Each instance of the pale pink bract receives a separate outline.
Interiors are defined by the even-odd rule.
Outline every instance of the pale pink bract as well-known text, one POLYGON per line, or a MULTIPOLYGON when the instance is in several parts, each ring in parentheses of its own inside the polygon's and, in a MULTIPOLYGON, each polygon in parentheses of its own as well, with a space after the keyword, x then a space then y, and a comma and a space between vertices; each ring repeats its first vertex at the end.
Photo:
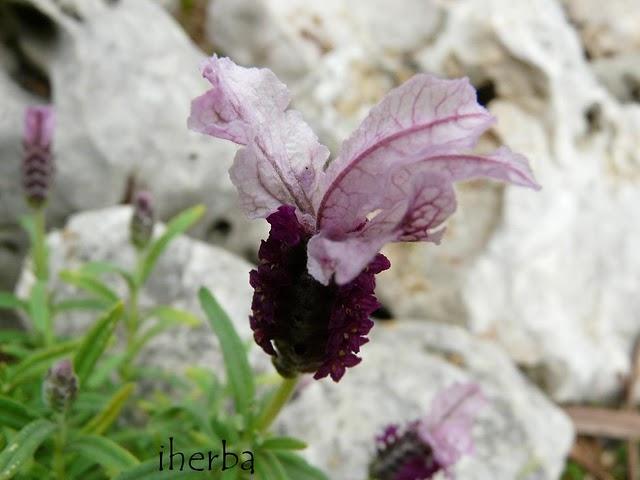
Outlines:
POLYGON ((458 462, 463 455, 474 453, 474 445, 472 435, 473 424, 478 412, 488 403, 478 384, 472 383, 455 383, 438 393, 432 402, 428 415, 418 423, 417 430, 422 440, 431 446, 435 458, 445 471, 458 462))
POLYGON ((232 141, 243 146, 237 153, 230 171, 231 178, 239 192, 242 207, 251 218, 266 217, 282 205, 294 205, 300 223, 313 235, 308 244, 308 272, 324 286, 332 280, 341 285, 353 280, 369 263, 385 243, 397 241, 440 241, 444 230, 443 223, 456 209, 453 182, 480 177, 485 177, 538 189, 526 158, 504 147, 484 156, 468 152, 495 120, 476 100, 476 92, 467 79, 445 80, 421 73, 388 93, 344 143, 338 156, 325 168, 329 153, 297 111, 289 110, 290 95, 286 87, 270 70, 240 67, 227 58, 214 56, 203 63, 202 74, 214 87, 192 102, 188 126, 193 130, 232 141))

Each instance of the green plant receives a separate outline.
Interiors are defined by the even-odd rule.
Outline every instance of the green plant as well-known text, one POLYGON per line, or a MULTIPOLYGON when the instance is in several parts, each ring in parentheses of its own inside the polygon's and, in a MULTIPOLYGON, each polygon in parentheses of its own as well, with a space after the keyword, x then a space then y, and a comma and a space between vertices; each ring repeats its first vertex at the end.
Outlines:
POLYGON ((75 270, 62 271, 59 278, 82 292, 78 297, 57 301, 48 289, 47 252, 44 231, 35 229, 35 215, 22 220, 31 238, 35 281, 27 299, 5 292, 0 293, 0 307, 17 311, 30 324, 28 331, 6 330, 0 332, 0 479, 149 479, 193 477, 204 478, 318 480, 328 478, 296 453, 306 445, 297 439, 272 435, 268 429, 295 387, 295 380, 285 380, 273 390, 263 385, 272 379, 256 379, 248 363, 247 348, 235 331, 232 322, 210 292, 203 289, 199 295, 203 311, 220 343, 225 365, 226 381, 221 380, 214 372, 192 367, 183 375, 136 365, 137 356, 149 340, 170 328, 189 328, 200 324, 202 315, 167 305, 155 305, 141 310, 137 297, 167 246, 201 217, 205 209, 199 206, 186 210, 167 223, 166 230, 138 250, 138 259, 132 270, 106 262, 90 262, 75 270), (56 317, 77 309, 96 311, 96 319, 85 333, 71 339, 55 334, 56 317), (127 287, 127 297, 122 299, 103 277, 116 274, 127 287), (121 329, 127 341, 118 349, 117 333, 121 329), (211 463, 210 454, 219 456, 211 463))

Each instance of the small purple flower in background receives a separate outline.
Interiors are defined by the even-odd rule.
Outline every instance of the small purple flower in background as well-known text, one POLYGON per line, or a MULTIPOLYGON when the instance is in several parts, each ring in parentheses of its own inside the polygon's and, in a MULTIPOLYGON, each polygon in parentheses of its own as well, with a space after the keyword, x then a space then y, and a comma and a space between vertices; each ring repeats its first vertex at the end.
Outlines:
POLYGON ((376 439, 377 449, 376 456, 369 466, 369 475, 374 480, 428 480, 441 470, 451 477, 450 469, 464 454, 473 454, 474 448, 471 432, 476 413, 487 403, 478 385, 472 383, 466 384, 456 383, 442 391, 433 400, 428 415, 422 419, 409 423, 404 429, 394 425, 388 426, 376 439))
POLYGON ((296 111, 287 109, 291 97, 286 87, 269 69, 241 68, 227 58, 213 57, 203 64, 202 74, 214 87, 192 102, 188 128, 242 145, 229 172, 245 211, 252 218, 266 218, 271 225, 270 238, 260 246, 260 266, 250 274, 254 290, 251 324, 257 344, 274 357, 274 363, 282 375, 290 376, 298 372, 315 372, 316 379, 329 375, 337 382, 348 368, 361 361, 357 354, 373 324, 368 317, 379 306, 374 295, 375 275, 391 265, 379 252, 385 243, 397 241, 441 241, 444 221, 456 210, 453 182, 482 176, 538 189, 526 159, 504 147, 488 155, 466 153, 495 120, 476 100, 476 92, 466 79, 444 80, 421 73, 387 94, 346 141, 337 157, 325 168, 330 153, 296 111))
POLYGON ((24 150, 22 169, 22 179, 25 196, 30 205, 36 208, 40 207, 46 200, 49 188, 51 184, 54 171, 54 166, 51 148, 53 134, 55 123, 55 115, 51 106, 34 106, 27 108, 25 113, 24 134, 23 142, 24 150))
POLYGON ((75 400, 78 392, 79 385, 78 379, 73 370, 73 365, 70 359, 63 359, 54 364, 48 371, 42 386, 43 401, 54 410, 60 412, 67 410, 75 400))
POLYGON ((134 195, 133 204, 133 212, 130 224, 130 239, 132 244, 138 249, 144 249, 152 238, 154 225, 154 219, 153 196, 149 191, 139 191, 134 195))

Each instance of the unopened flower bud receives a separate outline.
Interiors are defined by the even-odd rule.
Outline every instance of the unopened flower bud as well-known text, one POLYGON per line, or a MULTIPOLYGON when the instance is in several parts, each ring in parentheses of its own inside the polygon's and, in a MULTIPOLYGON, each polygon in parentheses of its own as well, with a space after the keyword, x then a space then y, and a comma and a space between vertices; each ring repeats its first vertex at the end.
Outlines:
POLYGON ((22 180, 25 196, 29 204, 36 208, 40 207, 46 200, 54 172, 54 163, 51 149, 53 133, 55 124, 55 115, 51 106, 34 106, 27 108, 25 113, 24 136, 23 140, 24 152, 22 168, 22 180))
POLYGON ((136 193, 133 203, 133 213, 130 225, 130 238, 132 243, 136 248, 141 249, 145 248, 152 237, 154 225, 154 219, 153 198, 150 192, 146 191, 141 191, 136 193))
POLYGON ((68 409, 75 400, 77 395, 79 386, 77 377, 73 370, 72 362, 68 359, 64 359, 53 365, 48 371, 43 384, 43 399, 46 404, 55 411, 62 412, 68 409))

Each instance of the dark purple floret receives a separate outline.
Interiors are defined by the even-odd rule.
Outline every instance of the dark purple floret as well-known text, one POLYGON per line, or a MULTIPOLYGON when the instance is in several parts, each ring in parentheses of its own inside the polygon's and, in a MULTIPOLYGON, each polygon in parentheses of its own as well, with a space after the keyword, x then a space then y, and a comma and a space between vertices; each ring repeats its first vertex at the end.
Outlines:
POLYGON ((385 429, 383 433, 376 438, 377 452, 369 468, 369 473, 372 479, 379 480, 425 480, 429 479, 443 468, 435 458, 431 446, 422 440, 416 430, 417 422, 409 425, 402 432, 397 425, 391 425, 385 429))
POLYGON ((368 318, 379 306, 374 294, 376 274, 390 267, 390 263, 382 254, 378 254, 359 276, 345 285, 338 285, 332 282, 326 287, 309 275, 307 268, 307 243, 312 235, 298 222, 294 206, 284 205, 266 219, 272 225, 268 239, 262 242, 259 251, 259 264, 257 269, 250 272, 250 283, 254 290, 250 323, 256 341, 266 352, 274 357, 273 363, 283 376, 291 377, 297 373, 315 373, 314 378, 318 379, 329 375, 336 382, 344 375, 346 369, 362 361, 357 355, 361 346, 368 341, 366 337, 374 323, 368 318))

